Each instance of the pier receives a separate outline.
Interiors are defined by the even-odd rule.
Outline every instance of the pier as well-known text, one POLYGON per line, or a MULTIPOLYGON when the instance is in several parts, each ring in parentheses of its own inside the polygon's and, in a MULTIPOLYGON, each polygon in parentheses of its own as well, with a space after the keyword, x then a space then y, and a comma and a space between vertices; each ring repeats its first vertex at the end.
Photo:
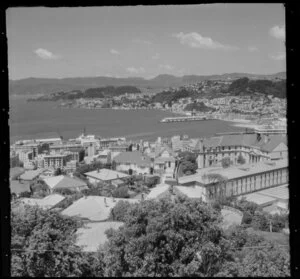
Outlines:
POLYGON ((184 116, 180 117, 171 117, 163 118, 160 122, 164 123, 179 122, 196 121, 208 120, 212 120, 213 119, 212 117, 200 116, 184 116))

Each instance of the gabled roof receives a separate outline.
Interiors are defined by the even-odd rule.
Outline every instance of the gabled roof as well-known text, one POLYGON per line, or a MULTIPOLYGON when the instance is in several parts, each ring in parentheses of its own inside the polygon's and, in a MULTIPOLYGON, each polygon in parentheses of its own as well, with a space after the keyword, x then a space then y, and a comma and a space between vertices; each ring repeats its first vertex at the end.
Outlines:
POLYGON ((124 199, 107 197, 99 196, 86 196, 76 201, 66 209, 62 211, 62 214, 69 216, 79 216, 77 217, 88 219, 92 221, 104 221, 109 217, 110 211, 117 203, 117 202, 121 200, 126 201, 130 203, 136 203, 139 201, 136 199, 124 199))
POLYGON ((205 198, 204 188, 197 186, 192 187, 190 186, 174 186, 174 190, 176 191, 176 190, 180 192, 189 198, 205 198))
POLYGON ((167 194, 168 190, 169 192, 170 185, 166 184, 158 184, 156 187, 152 188, 146 198, 146 200, 154 199, 159 198, 159 196, 166 194, 167 194))
POLYGON ((272 152, 280 143, 284 143, 286 146, 286 137, 284 137, 280 135, 275 135, 269 138, 271 139, 265 144, 261 147, 263 151, 264 150, 268 152, 272 152))
POLYGON ((83 187, 88 185, 85 182, 78 179, 72 178, 68 176, 60 175, 58 176, 57 176, 46 178, 43 179, 46 184, 52 189, 67 188, 83 187))
POLYGON ((90 252, 96 252, 99 246, 100 245, 104 244, 107 240, 107 235, 106 237, 105 231, 109 229, 117 229, 125 223, 122 222, 99 222, 95 223, 88 223, 84 225, 84 227, 78 229, 77 234, 78 235, 76 244, 79 246, 82 246, 83 251, 90 252))
POLYGON ((128 163, 135 164, 139 166, 144 166, 148 167, 151 166, 151 159, 145 154, 140 153, 142 152, 137 151, 133 151, 131 152, 123 152, 117 155, 114 159, 115 162, 118 163, 128 163))
POLYGON ((129 175, 116 171, 104 168, 103 169, 99 169, 99 171, 97 170, 85 173, 84 175, 100 180, 104 181, 108 181, 122 178, 129 177, 129 175))
POLYGON ((61 195, 57 194, 51 194, 53 195, 46 196, 46 197, 42 199, 26 198, 21 199, 22 202, 29 205, 36 206, 36 205, 44 209, 49 209, 53 207, 63 200, 65 199, 65 197, 61 195))
POLYGON ((21 175, 20 174, 20 179, 28 181, 30 181, 36 178, 42 173, 44 172, 44 169, 38 169, 34 170, 30 170, 26 171, 21 175))

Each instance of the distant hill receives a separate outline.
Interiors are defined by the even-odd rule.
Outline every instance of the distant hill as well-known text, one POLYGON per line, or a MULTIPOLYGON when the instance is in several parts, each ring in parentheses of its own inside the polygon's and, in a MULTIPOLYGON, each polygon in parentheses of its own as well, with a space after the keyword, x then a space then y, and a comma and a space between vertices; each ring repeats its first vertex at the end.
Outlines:
POLYGON ((187 75, 182 77, 178 77, 171 75, 159 75, 156 77, 151 79, 137 78, 139 77, 125 78, 101 77, 84 77, 55 79, 39 78, 30 78, 18 80, 9 80, 9 91, 10 95, 28 95, 47 94, 61 91, 84 90, 91 88, 96 88, 108 86, 135 86, 141 88, 146 88, 150 87, 153 89, 161 89, 171 87, 177 87, 206 80, 232 80, 244 77, 252 79, 286 79, 286 72, 282 72, 271 75, 259 75, 243 73, 235 73, 219 75, 209 75, 205 76, 201 75, 187 75))
POLYGON ((286 80, 265 80, 267 79, 261 80, 263 79, 255 80, 251 80, 247 77, 243 77, 232 82, 227 91, 228 94, 233 95, 246 95, 256 93, 256 92, 267 95, 271 95, 275 97, 282 98, 286 98, 286 80))

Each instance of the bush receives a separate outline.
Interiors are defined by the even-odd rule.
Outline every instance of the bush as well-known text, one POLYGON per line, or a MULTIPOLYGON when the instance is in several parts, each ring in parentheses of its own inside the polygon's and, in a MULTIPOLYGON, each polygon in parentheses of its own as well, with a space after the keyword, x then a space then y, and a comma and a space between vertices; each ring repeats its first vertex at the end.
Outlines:
POLYGON ((119 187, 114 190, 113 189, 112 195, 113 197, 118 198, 129 198, 128 187, 126 186, 121 186, 119 187))
POLYGON ((245 160, 243 156, 240 154, 237 159, 237 163, 241 164, 245 164, 245 160))
POLYGON ((221 163, 223 168, 227 168, 230 167, 231 163, 231 161, 229 157, 224 157, 221 161, 221 163))
POLYGON ((117 202, 117 203, 111 210, 109 218, 110 220, 115 221, 125 222, 127 213, 131 205, 129 202, 120 200, 122 201, 117 202))

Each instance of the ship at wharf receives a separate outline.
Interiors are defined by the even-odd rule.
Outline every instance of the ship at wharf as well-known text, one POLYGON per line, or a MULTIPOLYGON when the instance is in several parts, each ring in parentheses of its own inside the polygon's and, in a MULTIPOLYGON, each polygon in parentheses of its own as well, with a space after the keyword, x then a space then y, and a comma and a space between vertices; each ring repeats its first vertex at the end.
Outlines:
POLYGON ((204 116, 182 116, 180 117, 166 117, 159 121, 162 123, 166 123, 179 122, 196 121, 211 120, 215 118, 204 116))

